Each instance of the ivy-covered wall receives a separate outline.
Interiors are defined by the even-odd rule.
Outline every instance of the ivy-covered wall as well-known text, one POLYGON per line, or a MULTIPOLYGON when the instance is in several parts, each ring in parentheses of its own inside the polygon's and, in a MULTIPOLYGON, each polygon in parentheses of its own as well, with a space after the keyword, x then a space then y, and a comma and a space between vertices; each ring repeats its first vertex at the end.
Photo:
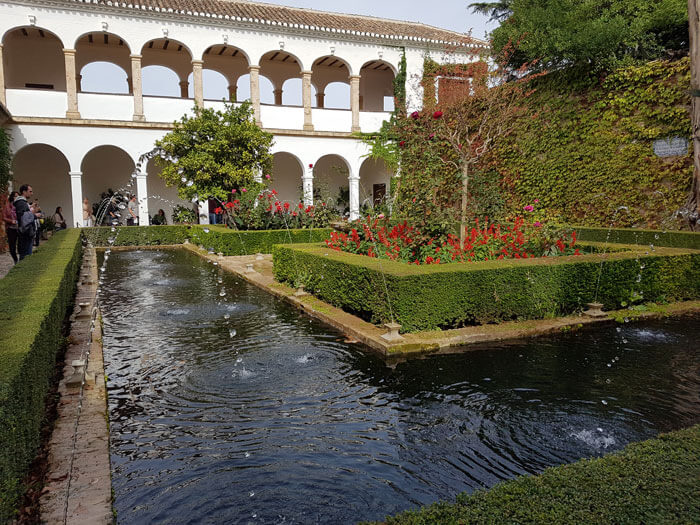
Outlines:
POLYGON ((677 228, 683 224, 672 219, 672 215, 685 202, 692 178, 692 153, 677 157, 660 158, 653 152, 653 141, 669 137, 690 138, 689 103, 689 59, 677 61, 654 61, 641 66, 621 69, 589 88, 576 90, 556 76, 541 78, 538 88, 529 101, 532 112, 517 122, 513 133, 502 141, 490 161, 490 167, 501 175, 508 210, 515 214, 538 199, 549 215, 571 224, 626 227, 677 228))
MULTIPOLYGON (((6 198, 6 191, 10 180, 11 154, 9 140, 9 135, 5 129, 0 128, 0 210, 4 207, 6 198)), ((4 222, 0 221, 0 253, 4 252, 7 248, 6 235, 4 226, 4 222)))

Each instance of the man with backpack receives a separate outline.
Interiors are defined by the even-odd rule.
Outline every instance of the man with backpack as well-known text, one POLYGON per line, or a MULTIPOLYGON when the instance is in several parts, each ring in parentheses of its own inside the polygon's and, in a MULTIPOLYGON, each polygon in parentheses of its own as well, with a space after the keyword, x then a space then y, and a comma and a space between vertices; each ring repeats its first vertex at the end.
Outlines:
POLYGON ((19 195, 14 202, 18 225, 18 251, 19 259, 21 260, 32 253, 33 244, 36 234, 35 214, 31 210, 27 199, 32 197, 34 191, 30 185, 24 184, 19 189, 19 195))

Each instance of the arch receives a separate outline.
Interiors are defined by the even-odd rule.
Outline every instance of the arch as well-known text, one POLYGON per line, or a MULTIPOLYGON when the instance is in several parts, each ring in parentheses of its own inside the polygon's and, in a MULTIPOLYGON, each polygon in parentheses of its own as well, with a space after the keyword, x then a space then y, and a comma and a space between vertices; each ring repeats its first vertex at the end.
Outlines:
POLYGON ((332 70, 338 70, 347 77, 353 74, 352 66, 349 61, 335 55, 326 55, 316 59, 313 63, 312 67, 312 71, 314 71, 318 68, 326 68, 332 70))
POLYGON ((126 94, 130 93, 129 78, 126 71, 116 64, 109 62, 96 61, 86 64, 80 71, 80 91, 85 92, 120 94, 126 94))
POLYGON ((178 97, 182 96, 179 84, 180 79, 176 72, 169 67, 156 65, 143 67, 142 72, 143 96, 155 96, 178 97))
MULTIPOLYGON (((117 65, 127 73, 127 78, 130 78, 130 56, 131 52, 130 48, 121 37, 112 33, 104 32, 89 32, 82 35, 76 39, 74 47, 76 51, 76 70, 81 71, 86 65, 96 62, 108 62, 117 65)), ((112 89, 108 89, 103 87, 98 91, 107 93, 116 92, 112 89)))
POLYGON ((396 75, 396 68, 391 64, 382 60, 375 60, 364 63, 360 71, 360 86, 361 108, 364 111, 387 111, 393 104, 393 82, 396 75), (391 103, 386 99, 391 98, 391 103))
MULTIPOLYGON (((141 60, 142 68, 153 66, 159 66, 166 67, 175 72, 179 80, 179 96, 182 98, 188 98, 188 83, 187 79, 192 71, 192 62, 193 56, 189 48, 183 43, 179 41, 166 38, 157 38, 149 41, 145 43, 141 50, 142 59, 141 60)), ((149 91, 156 91, 151 85, 149 91)))
POLYGON ((302 161, 295 155, 285 151, 281 151, 273 154, 272 186, 278 193, 278 199, 283 202, 298 203, 302 198, 302 179, 304 171, 302 161))
POLYGON ((168 187, 165 182, 160 176, 162 168, 156 164, 155 158, 151 158, 146 162, 145 171, 148 175, 147 183, 148 189, 147 203, 151 216, 155 215, 159 209, 163 209, 165 213, 168 224, 173 224, 172 215, 176 206, 184 206, 192 209, 192 203, 179 198, 177 187, 168 187))
POLYGON ((42 89, 60 91, 66 91, 65 59, 63 51, 64 45, 61 39, 53 33, 40 27, 30 26, 23 26, 8 30, 3 36, 3 50, 5 70, 5 87, 11 89, 42 89))
POLYGON ((58 149, 51 145, 43 143, 33 143, 24 146, 14 153, 12 161, 12 168, 15 180, 19 185, 27 183, 31 185, 34 191, 34 198, 38 200, 43 212, 48 216, 52 216, 57 206, 61 206, 63 215, 68 226, 74 226, 76 222, 73 218, 71 184, 69 175, 70 167, 69 162, 65 155, 58 149))
MULTIPOLYGON (((227 65, 240 63, 245 65, 246 72, 251 62, 249 55, 242 49, 238 47, 225 44, 218 44, 208 47, 203 53, 201 59, 206 63, 211 60, 212 64, 208 67, 215 69, 215 65, 220 64, 227 65)), ((225 71, 220 71, 225 75, 225 71)))
MULTIPOLYGON (((273 90, 281 90, 283 85, 288 79, 295 78, 301 78, 303 69, 303 65, 300 59, 294 55, 282 50, 266 52, 260 59, 260 77, 266 77, 272 82, 273 90)), ((277 104, 282 103, 280 92, 278 92, 277 104)), ((275 96, 273 95, 272 103, 275 103, 275 96)), ((261 90, 261 103, 262 101, 262 88, 261 90)))
POLYGON ((332 82, 325 87, 324 107, 330 109, 351 109, 351 90, 350 85, 346 82, 332 82))
POLYGON ((349 178, 351 171, 351 165, 344 157, 338 154, 327 154, 318 159, 313 168, 314 184, 314 202, 325 202, 330 206, 334 206, 342 213, 349 213, 349 178))
POLYGON ((360 183, 360 208, 373 207, 379 204, 389 196, 390 182, 392 174, 383 160, 366 158, 362 163, 359 170, 360 183), (381 187, 383 184, 383 192, 381 187))
MULTIPOLYGON (((207 100, 214 100, 218 101, 225 100, 229 101, 229 84, 228 80, 223 74, 218 71, 210 69, 203 69, 202 73, 203 91, 203 97, 207 100)), ((188 98, 194 98, 194 97, 193 72, 188 77, 188 98)))
MULTIPOLYGON (((119 147, 111 145, 102 145, 93 148, 85 154, 81 162, 82 180, 82 195, 92 203, 100 203, 103 199, 102 193, 107 194, 110 189, 114 192, 124 195, 137 193, 132 177, 135 167, 134 161, 128 153, 119 147)), ((125 224, 126 217, 124 213, 120 211, 122 224, 125 224)))

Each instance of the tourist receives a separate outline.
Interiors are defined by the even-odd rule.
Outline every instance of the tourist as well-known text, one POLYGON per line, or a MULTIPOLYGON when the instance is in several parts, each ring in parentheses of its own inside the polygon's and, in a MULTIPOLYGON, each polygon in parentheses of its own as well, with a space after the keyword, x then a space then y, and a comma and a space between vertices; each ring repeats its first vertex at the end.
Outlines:
POLYGON ((159 209, 156 215, 153 216, 152 223, 154 225, 167 225, 167 220, 163 209, 159 209))
POLYGON ((95 223, 95 218, 92 211, 92 208, 87 197, 83 199, 83 227, 92 227, 95 223))
POLYGON ((18 222, 18 255, 20 260, 32 254, 33 241, 36 234, 35 215, 31 210, 27 199, 33 195, 33 190, 30 185, 24 184, 19 188, 19 194, 14 201, 14 205, 18 222))
POLYGON ((208 204, 209 222, 212 226, 217 224, 217 219, 216 208, 219 206, 216 200, 212 198, 208 198, 208 204))
POLYGON ((128 209, 129 217, 127 217, 127 226, 131 226, 138 225, 138 210, 137 197, 134 195, 132 195, 128 203, 128 209))
POLYGON ((34 238, 34 246, 38 247, 40 243, 42 232, 42 225, 44 222, 44 215, 42 210, 37 199, 30 205, 30 209, 34 214, 35 218, 35 222, 36 232, 34 238))
POLYGON ((7 200, 3 209, 3 219, 7 236, 10 254, 12 259, 15 264, 18 262, 17 250, 18 234, 18 225, 16 211, 13 203, 14 199, 18 196, 18 192, 12 191, 9 195, 7 200))
POLYGON ((54 223, 54 227, 55 231, 66 229, 67 227, 65 220, 62 214, 62 207, 58 206, 53 217, 54 223))

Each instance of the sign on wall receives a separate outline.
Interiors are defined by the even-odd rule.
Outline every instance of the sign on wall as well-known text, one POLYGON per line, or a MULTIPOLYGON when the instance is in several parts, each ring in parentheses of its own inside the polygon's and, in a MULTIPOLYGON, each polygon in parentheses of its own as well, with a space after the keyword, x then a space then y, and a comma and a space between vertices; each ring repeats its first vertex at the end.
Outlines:
POLYGON ((688 152, 689 143, 688 139, 680 137, 671 137, 669 138, 661 139, 654 141, 653 145, 654 153, 658 156, 663 158, 664 157, 685 156, 688 152))

